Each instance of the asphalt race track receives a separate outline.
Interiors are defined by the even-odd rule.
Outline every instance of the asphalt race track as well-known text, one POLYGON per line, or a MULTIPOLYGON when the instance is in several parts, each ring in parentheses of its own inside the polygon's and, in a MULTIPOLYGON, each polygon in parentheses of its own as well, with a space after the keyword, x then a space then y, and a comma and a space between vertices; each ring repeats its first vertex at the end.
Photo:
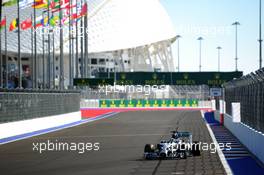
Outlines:
POLYGON ((162 139, 170 138, 169 132, 177 127, 181 131, 189 131, 193 133, 193 140, 211 143, 211 139, 208 131, 199 111, 139 111, 135 112, 126 112, 120 113, 112 117, 51 133, 7 144, 0 146, 0 174, 3 175, 54 175, 77 175, 104 174, 117 175, 130 174, 135 175, 162 174, 166 175, 177 174, 226 174, 217 154, 210 153, 209 151, 203 151, 199 157, 189 157, 184 160, 156 160, 148 161, 143 159, 143 152, 145 143, 157 143, 162 139), (90 151, 80 154, 76 151, 47 151, 40 154, 38 151, 33 151, 33 143, 47 142, 47 140, 53 141, 54 143, 58 142, 77 143, 100 143, 100 147, 99 151, 90 151))

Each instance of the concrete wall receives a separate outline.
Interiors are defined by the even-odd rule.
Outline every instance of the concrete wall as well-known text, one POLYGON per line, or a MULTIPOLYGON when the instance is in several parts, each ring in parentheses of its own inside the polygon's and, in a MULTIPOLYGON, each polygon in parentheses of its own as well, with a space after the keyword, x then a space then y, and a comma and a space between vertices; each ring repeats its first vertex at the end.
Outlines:
POLYGON ((28 133, 36 131, 50 128, 67 124, 75 122, 81 120, 81 112, 79 111, 80 112, 75 112, 64 114, 39 118, 26 120, 13 122, 6 123, 0 124, 0 139, 1 139, 22 134, 28 133))
MULTIPOLYGON (((232 116, 225 114, 224 117, 224 123, 225 127, 229 129, 241 142, 243 144, 261 161, 264 163, 264 133, 259 132, 248 126, 240 122, 238 123, 234 123, 233 120, 232 116)), ((220 116, 218 111, 216 111, 215 113, 215 117, 219 122, 219 118, 220 116)))

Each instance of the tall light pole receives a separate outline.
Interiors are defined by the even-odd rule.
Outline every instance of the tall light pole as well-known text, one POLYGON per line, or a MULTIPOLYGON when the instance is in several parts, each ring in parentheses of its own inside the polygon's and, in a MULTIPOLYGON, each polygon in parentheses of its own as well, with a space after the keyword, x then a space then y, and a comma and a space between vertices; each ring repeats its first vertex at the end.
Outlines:
POLYGON ((201 72, 202 64, 201 66, 202 54, 202 40, 204 40, 203 37, 199 37, 197 40, 199 41, 199 51, 200 49, 199 58, 199 72, 201 72))
POLYGON ((261 18, 262 12, 262 2, 263 1, 259 0, 259 67, 261 70, 262 66, 262 40, 263 42, 262 37, 262 16, 261 18))
POLYGON ((235 71, 238 71, 238 26, 241 24, 237 21, 235 22, 231 25, 235 26, 235 71))
POLYGON ((218 72, 220 72, 220 50, 223 48, 219 46, 216 48, 218 51, 218 72))
POLYGON ((180 42, 179 41, 182 36, 181 35, 177 35, 176 38, 178 46, 178 52, 177 50, 178 54, 178 66, 177 69, 179 73, 180 71, 180 42))

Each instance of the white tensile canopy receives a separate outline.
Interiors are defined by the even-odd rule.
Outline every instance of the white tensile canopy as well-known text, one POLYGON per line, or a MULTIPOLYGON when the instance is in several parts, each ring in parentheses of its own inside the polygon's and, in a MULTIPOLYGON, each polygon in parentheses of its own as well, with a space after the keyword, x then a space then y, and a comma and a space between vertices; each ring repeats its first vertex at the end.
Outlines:
POLYGON ((162 41, 174 39, 175 35, 175 31, 168 15, 163 7, 158 0, 88 0, 88 48, 89 53, 94 53, 112 51, 134 48, 162 41))

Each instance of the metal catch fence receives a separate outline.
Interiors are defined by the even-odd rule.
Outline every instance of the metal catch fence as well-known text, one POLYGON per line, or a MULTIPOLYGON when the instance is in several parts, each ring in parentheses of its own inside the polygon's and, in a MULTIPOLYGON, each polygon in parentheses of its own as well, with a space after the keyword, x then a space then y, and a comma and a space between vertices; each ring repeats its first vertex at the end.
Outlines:
POLYGON ((66 113, 75 112, 80 110, 80 93, 76 91, 70 91, 48 90, 14 90, 0 89, 0 123, 30 119, 42 117, 62 114, 66 113))
POLYGON ((226 112, 231 115, 231 110, 232 106, 231 106, 233 102, 240 102, 241 106, 241 120, 242 122, 259 131, 260 131, 264 132, 264 68, 263 68, 253 73, 249 74, 240 78, 229 82, 224 85, 225 89, 226 112))

